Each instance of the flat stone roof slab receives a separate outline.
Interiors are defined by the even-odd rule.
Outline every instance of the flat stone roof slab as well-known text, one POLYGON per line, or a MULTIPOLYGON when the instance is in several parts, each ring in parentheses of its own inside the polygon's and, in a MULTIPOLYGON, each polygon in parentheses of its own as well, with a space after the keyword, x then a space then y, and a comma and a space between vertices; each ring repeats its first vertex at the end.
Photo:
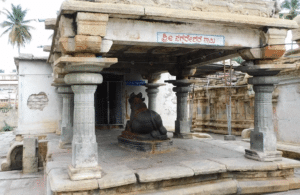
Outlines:
POLYGON ((165 167, 151 168, 143 170, 140 170, 136 171, 137 177, 138 175, 139 182, 143 183, 150 182, 165 180, 173 179, 177 178, 190 177, 194 175, 194 171, 190 168, 181 166, 167 166, 165 167))
POLYGON ((185 161, 180 163, 192 169, 193 170, 195 175, 210 174, 217 173, 226 172, 226 166, 222 164, 214 162, 214 161, 204 160, 202 160, 198 161, 185 161))

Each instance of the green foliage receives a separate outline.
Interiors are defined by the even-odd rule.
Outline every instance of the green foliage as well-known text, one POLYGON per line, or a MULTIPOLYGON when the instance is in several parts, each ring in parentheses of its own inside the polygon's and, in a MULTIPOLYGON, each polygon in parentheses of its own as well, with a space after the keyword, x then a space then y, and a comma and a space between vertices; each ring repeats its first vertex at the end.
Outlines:
MULTIPOLYGON (((284 8, 290 10, 288 14, 283 18, 287 19, 292 20, 298 15, 298 11, 296 11, 300 9, 300 1, 298 0, 285 0, 283 3, 282 1, 281 8, 284 8)), ((283 16, 283 14, 278 15, 282 18, 283 16)))
POLYGON ((2 129, 2 131, 12 131, 13 129, 13 127, 9 126, 6 122, 5 120, 4 122, 5 125, 2 129))
POLYGON ((14 46, 17 45, 19 53, 20 53, 20 46, 25 46, 25 44, 30 42, 32 37, 29 31, 34 28, 26 24, 28 23, 32 21, 33 20, 25 20, 25 17, 27 13, 27 9, 22 11, 22 7, 20 5, 14 6, 16 5, 11 4, 12 8, 12 12, 8 11, 7 9, 3 9, 4 11, 0 12, 7 16, 7 20, 1 23, 0 24, 1 28, 5 28, 4 32, 0 35, 0 37, 5 34, 9 32, 9 43, 14 46))

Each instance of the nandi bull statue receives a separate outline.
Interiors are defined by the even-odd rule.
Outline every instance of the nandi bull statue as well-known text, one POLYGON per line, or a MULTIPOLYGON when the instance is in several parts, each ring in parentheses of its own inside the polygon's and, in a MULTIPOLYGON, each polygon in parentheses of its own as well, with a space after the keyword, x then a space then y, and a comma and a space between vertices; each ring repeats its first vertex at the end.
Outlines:
POLYGON ((127 121, 125 131, 123 131, 121 136, 124 137, 132 139, 143 140, 164 140, 168 139, 167 136, 167 131, 165 127, 163 125, 162 120, 159 114, 152 110, 149 110, 144 102, 145 98, 142 97, 142 93, 135 95, 133 92, 130 96, 129 101, 131 110, 130 121, 127 121))

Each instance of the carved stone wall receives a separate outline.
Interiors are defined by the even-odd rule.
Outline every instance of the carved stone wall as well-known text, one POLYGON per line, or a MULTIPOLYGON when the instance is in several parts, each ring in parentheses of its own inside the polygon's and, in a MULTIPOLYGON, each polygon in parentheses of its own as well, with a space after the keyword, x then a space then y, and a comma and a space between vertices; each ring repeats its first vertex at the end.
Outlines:
MULTIPOLYGON (((275 7, 278 7, 275 0, 250 0, 252 1, 246 0, 145 0, 94 0, 94 2, 99 3, 128 4, 150 6, 155 7, 177 9, 183 9, 196 11, 211 12, 228 12, 237 14, 250 15, 255 15, 265 17, 274 17, 277 11, 275 7)), ((76 0, 79 1, 88 1, 86 0, 76 0)))
MULTIPOLYGON (((193 108, 193 112, 192 127, 194 131, 209 132, 221 134, 228 134, 227 125, 226 102, 225 87, 212 87, 210 88, 202 88, 195 90, 194 95, 194 100, 192 100, 193 93, 190 94, 190 102, 192 102, 193 108)), ((232 88, 231 108, 232 112, 232 134, 237 135, 241 135, 242 130, 254 127, 254 92, 251 85, 245 85, 232 88)), ((276 90, 273 94, 273 109, 276 109, 276 104, 278 96, 276 90)))

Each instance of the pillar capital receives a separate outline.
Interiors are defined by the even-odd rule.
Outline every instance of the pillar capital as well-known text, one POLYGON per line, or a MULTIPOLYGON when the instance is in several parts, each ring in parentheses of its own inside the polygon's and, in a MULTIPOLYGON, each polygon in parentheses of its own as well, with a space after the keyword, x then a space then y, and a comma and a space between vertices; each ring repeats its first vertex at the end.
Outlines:
POLYGON ((58 94, 73 94, 73 92, 70 85, 66 85, 64 86, 58 86, 57 91, 58 94))
POLYGON ((71 74, 67 74, 64 79, 67 84, 73 85, 77 85, 84 84, 89 85, 87 84, 94 85, 101 84, 103 82, 103 78, 101 74, 93 73, 69 73, 71 74))

